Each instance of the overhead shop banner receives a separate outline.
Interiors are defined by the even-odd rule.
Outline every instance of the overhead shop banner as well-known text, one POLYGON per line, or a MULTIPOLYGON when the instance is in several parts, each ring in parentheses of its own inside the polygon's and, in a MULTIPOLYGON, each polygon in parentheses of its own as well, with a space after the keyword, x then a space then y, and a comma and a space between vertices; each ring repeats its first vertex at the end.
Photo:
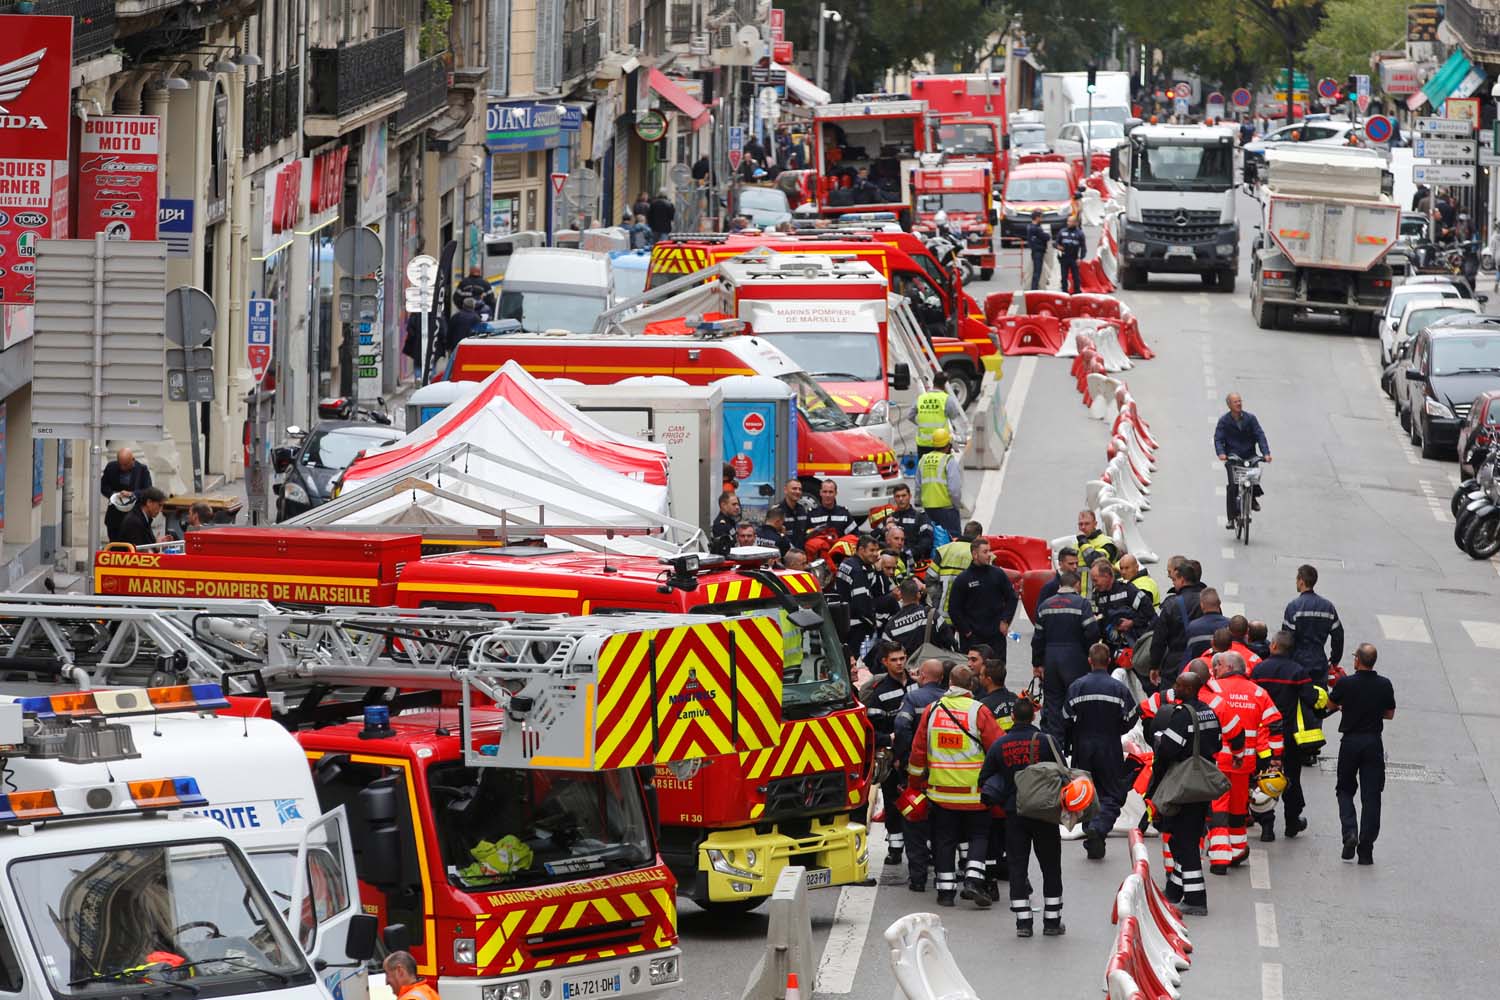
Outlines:
POLYGON ((106 116, 89 118, 81 123, 79 141, 78 238, 83 239, 102 233, 110 240, 157 240, 158 231, 158 178, 161 122, 157 116, 106 116))
POLYGON ((486 145, 491 154, 503 154, 544 150, 556 148, 560 144, 563 114, 559 105, 530 102, 490 103, 486 110, 486 145))
POLYGON ((6 30, 0 38, 0 304, 30 304, 33 300, 36 244, 39 239, 66 235, 66 192, 68 173, 73 21, 71 16, 6 15, 6 30), (54 201, 59 230, 54 233, 54 201))
POLYGON ((1474 66, 1462 50, 1455 50, 1448 59, 1423 86, 1419 92, 1412 95, 1407 102, 1409 109, 1414 110, 1421 107, 1424 101, 1429 102, 1434 109, 1441 109, 1445 101, 1469 75, 1474 66))

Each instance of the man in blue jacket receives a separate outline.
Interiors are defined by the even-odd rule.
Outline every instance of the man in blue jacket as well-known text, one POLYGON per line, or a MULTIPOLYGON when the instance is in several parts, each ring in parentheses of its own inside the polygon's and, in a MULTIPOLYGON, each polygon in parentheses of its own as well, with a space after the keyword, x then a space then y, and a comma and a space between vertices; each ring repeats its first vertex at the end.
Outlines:
POLYGON ((1043 214, 1041 210, 1035 210, 1025 232, 1024 241, 1030 252, 1032 267, 1031 290, 1038 290, 1041 278, 1045 253, 1051 241, 1051 236, 1046 227, 1042 224, 1043 214))
MULTIPOLYGON (((1255 415, 1245 411, 1240 394, 1231 392, 1226 397, 1227 412, 1218 419, 1214 434, 1214 445, 1217 458, 1226 464, 1226 528, 1233 530, 1238 513, 1238 498, 1233 479, 1233 467, 1229 462, 1230 458, 1251 459, 1258 455, 1262 461, 1269 463, 1272 459, 1264 431, 1255 415)), ((1259 497, 1264 494, 1260 486, 1256 484, 1252 509, 1260 510, 1259 497)))

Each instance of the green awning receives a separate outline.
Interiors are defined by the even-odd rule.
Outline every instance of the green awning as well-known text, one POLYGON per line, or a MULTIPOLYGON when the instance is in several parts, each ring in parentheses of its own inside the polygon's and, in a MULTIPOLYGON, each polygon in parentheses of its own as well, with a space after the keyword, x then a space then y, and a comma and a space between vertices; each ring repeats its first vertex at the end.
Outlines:
POLYGON ((1449 58, 1427 82, 1422 88, 1422 92, 1436 111, 1441 114, 1444 102, 1468 74, 1473 66, 1462 50, 1455 50, 1449 58))

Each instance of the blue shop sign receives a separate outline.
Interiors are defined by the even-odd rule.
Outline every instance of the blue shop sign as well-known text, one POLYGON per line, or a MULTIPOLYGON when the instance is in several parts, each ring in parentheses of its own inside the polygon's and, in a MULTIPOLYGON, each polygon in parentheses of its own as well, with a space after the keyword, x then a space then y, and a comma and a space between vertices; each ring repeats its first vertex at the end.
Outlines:
POLYGON ((580 132, 586 115, 583 107, 576 105, 562 105, 561 132, 580 132))
POLYGON ((527 152, 556 148, 560 143, 562 117, 560 105, 520 102, 516 103, 492 103, 487 106, 486 121, 487 147, 492 154, 527 152))

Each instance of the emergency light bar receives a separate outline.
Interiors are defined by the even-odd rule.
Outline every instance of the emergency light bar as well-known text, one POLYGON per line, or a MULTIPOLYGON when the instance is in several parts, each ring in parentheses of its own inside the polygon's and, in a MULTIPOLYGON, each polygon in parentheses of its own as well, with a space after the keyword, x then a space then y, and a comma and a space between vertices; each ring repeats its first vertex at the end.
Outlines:
POLYGON ((133 716, 165 712, 210 711, 228 708, 229 702, 218 685, 205 683, 147 688, 117 688, 18 698, 23 714, 40 719, 79 719, 133 716))
POLYGON ((170 809, 208 806, 195 778, 180 776, 70 788, 19 791, 0 794, 0 827, 15 827, 55 819, 67 820, 136 813, 142 814, 170 809))

